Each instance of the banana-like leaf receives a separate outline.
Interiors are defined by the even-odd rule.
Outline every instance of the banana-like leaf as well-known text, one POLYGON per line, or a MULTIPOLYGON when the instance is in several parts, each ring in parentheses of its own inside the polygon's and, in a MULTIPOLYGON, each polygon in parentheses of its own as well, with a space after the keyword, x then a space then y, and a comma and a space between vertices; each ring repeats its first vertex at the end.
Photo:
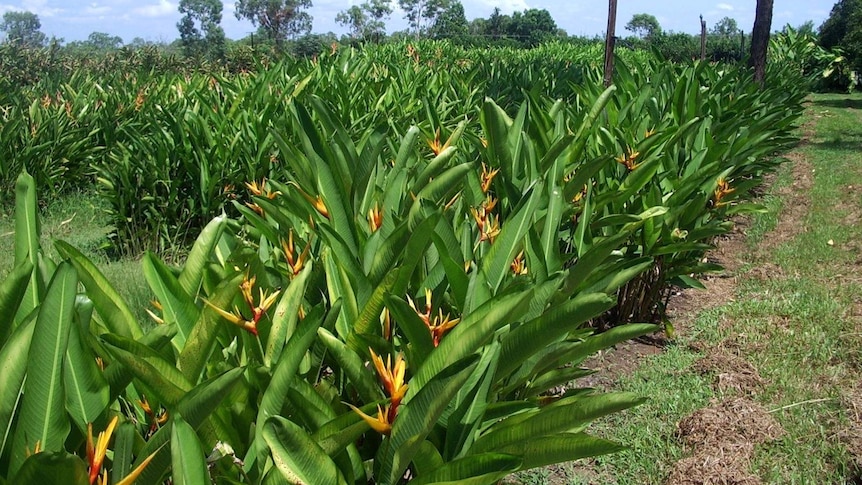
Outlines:
POLYGON ((331 484, 335 485, 346 484, 344 477, 332 460, 304 430, 292 422, 279 416, 275 416, 268 419, 262 429, 263 439, 269 447, 273 461, 286 483, 299 484, 331 484))
POLYGON ((493 294, 497 292, 505 276, 511 272, 511 265, 522 245, 524 237, 533 223, 533 216, 542 198, 542 185, 534 188, 525 203, 515 210, 515 214, 503 221, 500 233, 483 259, 481 270, 486 277, 493 294))
POLYGON ((65 396, 65 405, 67 410, 80 431, 85 432, 87 428, 87 424, 95 421, 109 405, 109 386, 101 370, 98 366, 92 351, 86 344, 86 338, 83 325, 75 324, 70 331, 63 369, 63 376, 65 396))
POLYGON ((130 474, 136 439, 143 440, 137 433, 136 425, 129 421, 123 421, 117 428, 114 441, 113 450, 113 455, 111 471, 112 483, 115 483, 130 474))
POLYGON ((348 379, 356 389, 359 396, 364 402, 372 402, 383 398, 381 390, 367 370, 361 357, 340 340, 327 330, 323 328, 319 328, 317 332, 321 340, 337 362, 348 379))
POLYGON ((662 327, 652 324, 639 324, 633 323, 614 327, 604 332, 587 337, 576 346, 562 355, 544 359, 536 365, 534 372, 541 373, 568 363, 579 363, 597 351, 608 348, 621 342, 660 331, 662 327))
MULTIPOLYGON (((172 414, 180 414, 192 428, 198 429, 216 409, 225 397, 229 395, 232 388, 241 378, 246 369, 235 368, 200 384, 184 395, 176 405, 172 414)), ((171 453, 165 445, 170 442, 172 430, 172 421, 170 421, 152 436, 138 454, 134 464, 136 470, 149 457, 154 454, 149 464, 143 471, 136 483, 140 485, 156 485, 162 483, 162 479, 171 464, 171 453)))
POLYGON ((522 465, 523 461, 521 457, 512 454, 496 453, 483 453, 455 460, 447 463, 429 473, 419 475, 409 483, 416 485, 447 484, 483 485, 497 482, 506 476, 520 469, 526 469, 522 465))
POLYGON ((537 318, 521 325, 503 337, 500 364, 497 376, 501 378, 508 376, 520 365, 544 347, 560 339, 583 323, 607 310, 613 306, 616 300, 605 294, 597 293, 581 294, 559 305, 554 306, 537 318))
POLYGON ((448 459, 457 458, 469 449, 479 427, 482 423, 484 414, 489 402, 489 394, 500 357, 500 341, 495 341, 485 347, 475 370, 458 394, 452 404, 453 412, 448 416, 446 438, 444 454, 448 459))
POLYGON ((33 265, 27 259, 21 264, 16 266, 0 285, 0 349, 5 344, 9 336, 15 328, 15 316, 27 290, 31 276, 33 272, 33 265))
POLYGON ((171 433, 172 483, 179 485, 196 485, 210 482, 206 461, 206 455, 195 431, 180 415, 174 415, 171 433))
POLYGON ((226 226, 227 217, 222 215, 215 218, 207 224, 192 246, 178 279, 179 283, 184 290, 186 294, 194 298, 197 294, 202 282, 204 270, 222 235, 226 226))
POLYGON ((162 308, 162 318, 166 324, 176 324, 178 331, 174 339, 174 343, 178 349, 183 349, 186 342, 200 316, 200 311, 195 304, 193 295, 187 292, 170 269, 160 260, 148 251, 142 259, 143 274, 162 308))
POLYGON ((44 451, 61 451, 70 429, 69 419, 66 415, 63 380, 63 363, 73 322, 75 299, 78 281, 75 269, 69 263, 61 263, 49 284, 47 294, 38 311, 27 361, 27 378, 19 417, 13 441, 10 472, 14 473, 24 462, 27 450, 32 450, 38 442, 44 451))
MULTIPOLYGON (((219 325, 228 325, 215 309, 207 305, 201 312, 178 358, 177 366, 189 382, 197 382, 203 370, 219 331, 219 325)), ((213 306, 229 311, 228 307, 239 289, 239 285, 244 275, 238 274, 232 278, 224 280, 216 289, 210 301, 213 306)))
POLYGON ((619 452, 626 448, 614 442, 590 436, 584 433, 562 433, 555 435, 517 442, 501 449, 501 453, 507 453, 519 457, 522 461, 519 470, 525 470, 560 463, 574 461, 584 458, 619 452))
POLYGON ((128 338, 139 339, 143 334, 141 327, 126 303, 95 265, 78 250, 64 241, 57 240, 54 244, 59 254, 74 265, 80 279, 87 291, 87 295, 92 299, 96 310, 111 332, 128 338))
POLYGON ((262 441, 263 424, 271 417, 278 415, 289 390, 292 381, 296 375, 302 360, 317 335, 317 330, 322 322, 318 320, 304 319, 299 324, 294 334, 290 337, 274 370, 271 381, 264 392, 257 412, 256 425, 257 433, 245 460, 247 471, 258 460, 257 466, 262 472, 265 459, 265 448, 262 441))
POLYGON ((28 355, 35 326, 35 315, 19 325, 11 335, 6 343, 0 350, 0 373, 3 377, 0 381, 0 458, 11 448, 12 434, 14 430, 12 426, 14 417, 22 396, 27 368, 28 355))
POLYGON ((519 293, 496 297, 482 305, 467 316, 463 316, 461 322, 443 338, 438 347, 434 350, 411 380, 407 398, 423 388, 436 374, 455 362, 475 352, 488 341, 496 330, 507 324, 515 323, 520 316, 528 307, 533 291, 524 291, 519 293))
POLYGON ((279 359, 287 338, 294 333, 301 304, 305 294, 312 268, 312 264, 310 261, 297 276, 292 279, 289 285, 282 295, 271 316, 272 325, 267 342, 264 357, 264 365, 271 368, 279 359))
POLYGON ((37 255, 40 251, 40 232, 37 208, 37 198, 35 182, 34 178, 26 172, 22 172, 16 182, 15 233, 15 265, 19 266, 25 261, 29 261, 34 267, 37 263, 37 255))
POLYGON ((193 386, 178 369, 159 354, 150 348, 138 342, 107 334, 101 337, 105 341, 104 346, 113 357, 130 371, 134 377, 145 383, 159 399, 169 405, 175 405, 193 386))
POLYGON ((393 424, 390 438, 379 448, 376 459, 380 464, 378 479, 380 483, 385 485, 397 483, 413 459, 414 455, 420 450, 424 441, 457 392, 461 388, 475 368, 479 356, 471 355, 456 362, 437 373, 416 393, 404 404, 400 407, 399 412, 393 424))
POLYGON ((487 432, 475 441, 470 451, 470 455, 485 452, 499 452, 519 443, 525 443, 531 440, 556 434, 563 430, 568 430, 585 426, 597 418, 641 404, 645 399, 630 393, 608 393, 595 395, 567 397, 531 413, 500 421, 488 428, 487 432))
POLYGON ((80 457, 61 451, 54 451, 35 454, 26 459, 11 482, 17 485, 40 485, 53 484, 76 485, 89 485, 89 478, 86 465, 80 457))

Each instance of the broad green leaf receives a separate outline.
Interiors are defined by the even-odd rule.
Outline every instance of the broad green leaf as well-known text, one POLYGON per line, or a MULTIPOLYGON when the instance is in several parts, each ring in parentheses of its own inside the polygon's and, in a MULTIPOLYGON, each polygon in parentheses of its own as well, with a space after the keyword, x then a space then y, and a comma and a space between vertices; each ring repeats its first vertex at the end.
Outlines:
POLYGON ((33 264, 26 260, 21 264, 16 266, 6 277, 0 285, 0 348, 6 343, 7 339, 15 328, 15 316, 27 290, 31 276, 33 272, 33 264))
POLYGON ((519 443, 525 443, 537 438, 554 435, 561 431, 579 428, 602 416, 629 408, 642 403, 644 399, 631 393, 608 393, 602 394, 564 398, 532 413, 502 420, 491 426, 486 433, 475 441, 469 453, 474 454, 491 451, 499 452, 519 443))
POLYGON ((114 483, 127 476, 132 470, 132 461, 136 439, 143 439, 137 435, 137 430, 135 424, 129 421, 124 421, 117 426, 113 447, 113 455, 111 471, 111 476, 114 483))
POLYGON ((74 266, 81 281, 87 290, 87 294, 93 302, 96 310, 110 331, 124 337, 139 339, 143 334, 141 327, 126 303, 95 265, 79 251, 64 241, 57 240, 54 244, 59 254, 74 266))
MULTIPOLYGON (((173 414, 180 414, 192 428, 197 429, 206 421, 224 399, 229 395, 232 388, 242 377, 245 368, 234 368, 195 387, 183 396, 174 408, 173 414)), ((154 485, 162 483, 162 479, 171 464, 171 454, 169 448, 165 446, 170 441, 172 432, 172 422, 170 419, 167 424, 161 428, 150 438, 138 454, 133 467, 138 468, 151 454, 156 453, 150 463, 144 470, 136 483, 140 485, 154 485)))
POLYGON ((413 459, 414 455, 421 449, 423 442, 453 398, 475 368, 478 356, 471 355, 454 363, 437 373, 416 393, 401 406, 393 424, 390 438, 378 451, 376 459, 381 463, 378 479, 381 484, 396 484, 413 459))
POLYGON ((522 247, 523 239, 533 223, 533 216, 542 198, 541 185, 534 188, 525 203, 516 209, 516 213, 501 223, 501 229, 500 233, 483 259, 481 270, 487 278, 492 294, 497 292, 505 276, 511 272, 511 265, 518 252, 522 247))
POLYGON ((78 282, 75 270, 69 263, 61 263, 50 283, 44 300, 39 308, 28 356, 26 384, 16 431, 14 435, 10 471, 14 473, 24 462, 26 450, 32 450, 38 442, 44 451, 61 451, 70 429, 69 421, 66 415, 63 379, 63 363, 73 322, 75 297, 78 282))
POLYGON ((268 419, 262 429, 263 439, 270 448, 272 458, 276 468, 280 471, 286 483, 325 484, 337 485, 346 483, 343 476, 334 463, 303 429, 290 421, 279 416, 275 416, 268 419))
POLYGON ((344 343, 327 330, 320 327, 317 331, 320 339, 335 359, 350 382, 356 389, 361 399, 365 402, 372 402, 383 398, 380 387, 378 386, 365 366, 362 358, 344 343))
POLYGON ((254 465, 256 460, 260 460, 257 464, 259 470, 263 471, 265 449, 261 440, 264 425, 270 417, 278 415, 289 390, 292 381, 298 373, 300 363, 317 335, 317 330, 322 322, 318 320, 304 319, 299 324, 294 334, 290 337, 274 370, 269 384, 264 392, 257 412, 256 423, 257 434, 245 460, 246 469, 254 465))
POLYGON ((89 480, 86 463, 79 457, 62 451, 54 451, 35 454, 26 459, 11 482, 17 485, 43 485, 52 484, 75 485, 89 485, 89 480))
POLYGON ((207 469, 206 458, 203 448, 194 429, 180 415, 176 414, 172 417, 171 435, 172 483, 179 485, 196 485, 210 482, 209 473, 207 469))
POLYGON ((13 431, 13 419, 20 404, 27 368, 28 355, 35 326, 35 314, 34 317, 27 320, 17 327, 4 346, 0 350, 0 373, 3 377, 0 381, 0 458, 4 455, 11 446, 13 431))
POLYGON ((95 421, 109 405, 109 388, 103 373, 96 363, 95 356, 92 351, 87 345, 83 325, 75 324, 70 331, 63 369, 63 376, 66 408, 79 430, 83 433, 87 428, 87 424, 95 421))
POLYGON ((523 460, 519 470, 525 470, 559 463, 575 461, 584 458, 619 452, 626 448, 614 442, 590 436, 584 433, 562 433, 555 435, 517 442, 501 449, 501 453, 509 453, 519 457, 523 460))
POLYGON ((178 279, 179 283, 184 290, 186 294, 194 298, 197 294, 202 282, 204 270, 222 235, 226 226, 226 216, 222 215, 215 218, 206 225, 203 230, 195 241, 187 257, 181 273, 178 279))
MULTIPOLYGON (((225 320, 208 304, 201 312, 178 358, 177 366, 189 382, 197 382, 205 366, 215 341, 221 325, 233 325, 225 320)), ((211 305, 230 312, 229 306, 238 290, 240 282, 244 276, 240 273, 221 282, 209 301, 211 305)))
POLYGON ((305 295, 312 266, 310 261, 298 275, 294 277, 282 295, 271 316, 272 325, 267 342, 264 357, 264 365, 270 367, 278 361, 286 341, 294 332, 302 301, 305 295))
POLYGON ((455 460, 447 463, 429 473, 419 475, 409 483, 416 485, 447 484, 483 485, 496 482, 508 475, 520 469, 525 469, 522 465, 523 459, 513 454, 493 453, 484 453, 455 460))
POLYGON ((37 197, 35 181, 33 177, 25 171, 20 174, 16 182, 15 213, 15 267, 29 261, 32 266, 37 266, 37 254, 41 251, 39 242, 40 232, 37 208, 37 197))
POLYGON ((187 293, 168 266, 148 251, 142 259, 143 274, 155 296, 162 308, 162 318, 166 324, 176 324, 178 331, 173 341, 179 350, 183 348, 192 331, 193 327, 200 317, 200 311, 195 304, 193 294, 187 293))

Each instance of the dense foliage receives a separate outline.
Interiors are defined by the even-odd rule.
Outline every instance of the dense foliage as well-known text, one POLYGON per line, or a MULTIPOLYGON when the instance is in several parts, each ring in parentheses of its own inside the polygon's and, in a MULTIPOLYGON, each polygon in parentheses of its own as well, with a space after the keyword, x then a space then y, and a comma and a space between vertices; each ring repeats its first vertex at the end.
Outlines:
MULTIPOLYGON (((716 268, 702 260, 714 237, 730 230, 729 216, 758 209, 746 197, 776 165, 775 153, 788 145, 808 83, 799 62, 775 62, 762 88, 744 67, 707 63, 671 64, 640 51, 623 53, 611 88, 601 88, 600 50, 556 43, 529 50, 468 50, 446 42, 404 42, 361 49, 336 49, 311 60, 287 60, 235 74, 225 70, 77 72, 67 79, 47 75, 0 94, 2 136, 0 183, 16 192, 15 266, 0 288, 0 431, 0 476, 16 484, 37 483, 47 473, 63 473, 69 483, 208 483, 453 483, 493 483, 511 472, 616 451, 620 446, 585 433, 591 420, 638 405, 643 398, 623 393, 602 393, 579 385, 585 358, 618 342, 658 330, 659 322, 668 285, 698 286, 696 275, 716 268), (141 323, 92 262, 62 240, 54 243, 62 261, 52 261, 40 247, 36 193, 57 193, 95 180, 111 207, 117 248, 143 256, 141 268, 156 298, 150 313, 156 325, 141 323), (183 265, 171 266, 154 254, 175 244, 191 248, 183 265)), ((784 60, 795 59, 799 47, 781 44, 784 60)))

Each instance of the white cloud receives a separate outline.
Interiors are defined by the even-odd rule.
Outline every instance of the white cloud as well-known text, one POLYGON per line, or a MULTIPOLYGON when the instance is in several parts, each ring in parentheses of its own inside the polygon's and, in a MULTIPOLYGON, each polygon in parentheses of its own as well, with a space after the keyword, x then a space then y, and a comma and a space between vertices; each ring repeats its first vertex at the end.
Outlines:
POLYGON ((731 5, 726 3, 725 3, 720 3, 716 5, 717 9, 728 11, 732 11, 736 9, 731 5))
POLYGON ((477 3, 485 4, 490 14, 494 7, 499 7, 502 14, 510 14, 516 11, 522 11, 531 8, 528 4, 526 0, 479 0, 477 3))
POLYGON ((101 16, 108 13, 112 10, 112 7, 98 4, 94 2, 87 6, 84 10, 85 15, 90 16, 101 16))
POLYGON ((23 0, 20 8, 14 8, 14 10, 25 10, 34 13, 40 17, 52 17, 58 14, 62 14, 65 10, 62 8, 53 7, 49 6, 47 0, 23 0))
POLYGON ((177 12, 177 5, 172 3, 168 0, 159 0, 159 4, 153 4, 133 9, 131 13, 145 17, 159 17, 173 14, 177 12))

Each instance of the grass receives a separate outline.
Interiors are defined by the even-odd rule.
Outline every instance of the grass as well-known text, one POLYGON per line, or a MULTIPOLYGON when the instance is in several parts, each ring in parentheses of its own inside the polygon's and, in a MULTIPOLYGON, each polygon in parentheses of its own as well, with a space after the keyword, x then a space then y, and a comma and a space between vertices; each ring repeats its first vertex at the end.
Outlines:
POLYGON ((763 381, 762 390, 752 397, 778 421, 786 433, 778 440, 756 446, 748 472, 758 476, 764 483, 797 484, 830 484, 859 483, 861 456, 852 457, 841 435, 849 430, 858 434, 862 427, 852 428, 852 405, 848 400, 862 396, 862 257, 862 111, 845 107, 859 105, 862 95, 813 95, 805 116, 811 140, 797 148, 793 158, 810 165, 813 180, 807 194, 794 185, 800 172, 785 164, 762 201, 769 211, 754 218, 749 227, 743 266, 735 273, 739 281, 734 298, 719 307, 702 311, 664 352, 645 359, 636 371, 617 380, 615 388, 649 397, 646 404, 598 423, 592 427, 594 433, 628 444, 630 450, 603 457, 564 473, 536 472, 515 477, 523 484, 558 483, 657 484, 665 482, 675 463, 689 453, 679 441, 676 423, 696 410, 724 398, 712 385, 712 378, 693 371, 692 364, 716 345, 729 344, 758 371, 763 381), (791 237, 781 245, 768 245, 773 230, 791 230, 791 237), (752 269, 766 265, 776 268, 768 278, 758 277, 752 269), (802 214, 798 219, 787 220, 787 214, 802 214))
MULTIPOLYGON (((146 325, 150 320, 145 311, 153 297, 141 271, 140 261, 132 258, 110 259, 106 252, 110 230, 103 208, 98 197, 94 193, 80 192, 68 195, 62 198, 44 203, 40 213, 41 245, 46 255, 56 261, 61 260, 53 246, 53 240, 64 240, 80 250, 96 264, 113 286, 126 301, 140 322, 146 325)), ((0 281, 11 271, 14 260, 14 222, 13 205, 11 201, 3 201, 9 208, 7 212, 0 214, 0 281)))

